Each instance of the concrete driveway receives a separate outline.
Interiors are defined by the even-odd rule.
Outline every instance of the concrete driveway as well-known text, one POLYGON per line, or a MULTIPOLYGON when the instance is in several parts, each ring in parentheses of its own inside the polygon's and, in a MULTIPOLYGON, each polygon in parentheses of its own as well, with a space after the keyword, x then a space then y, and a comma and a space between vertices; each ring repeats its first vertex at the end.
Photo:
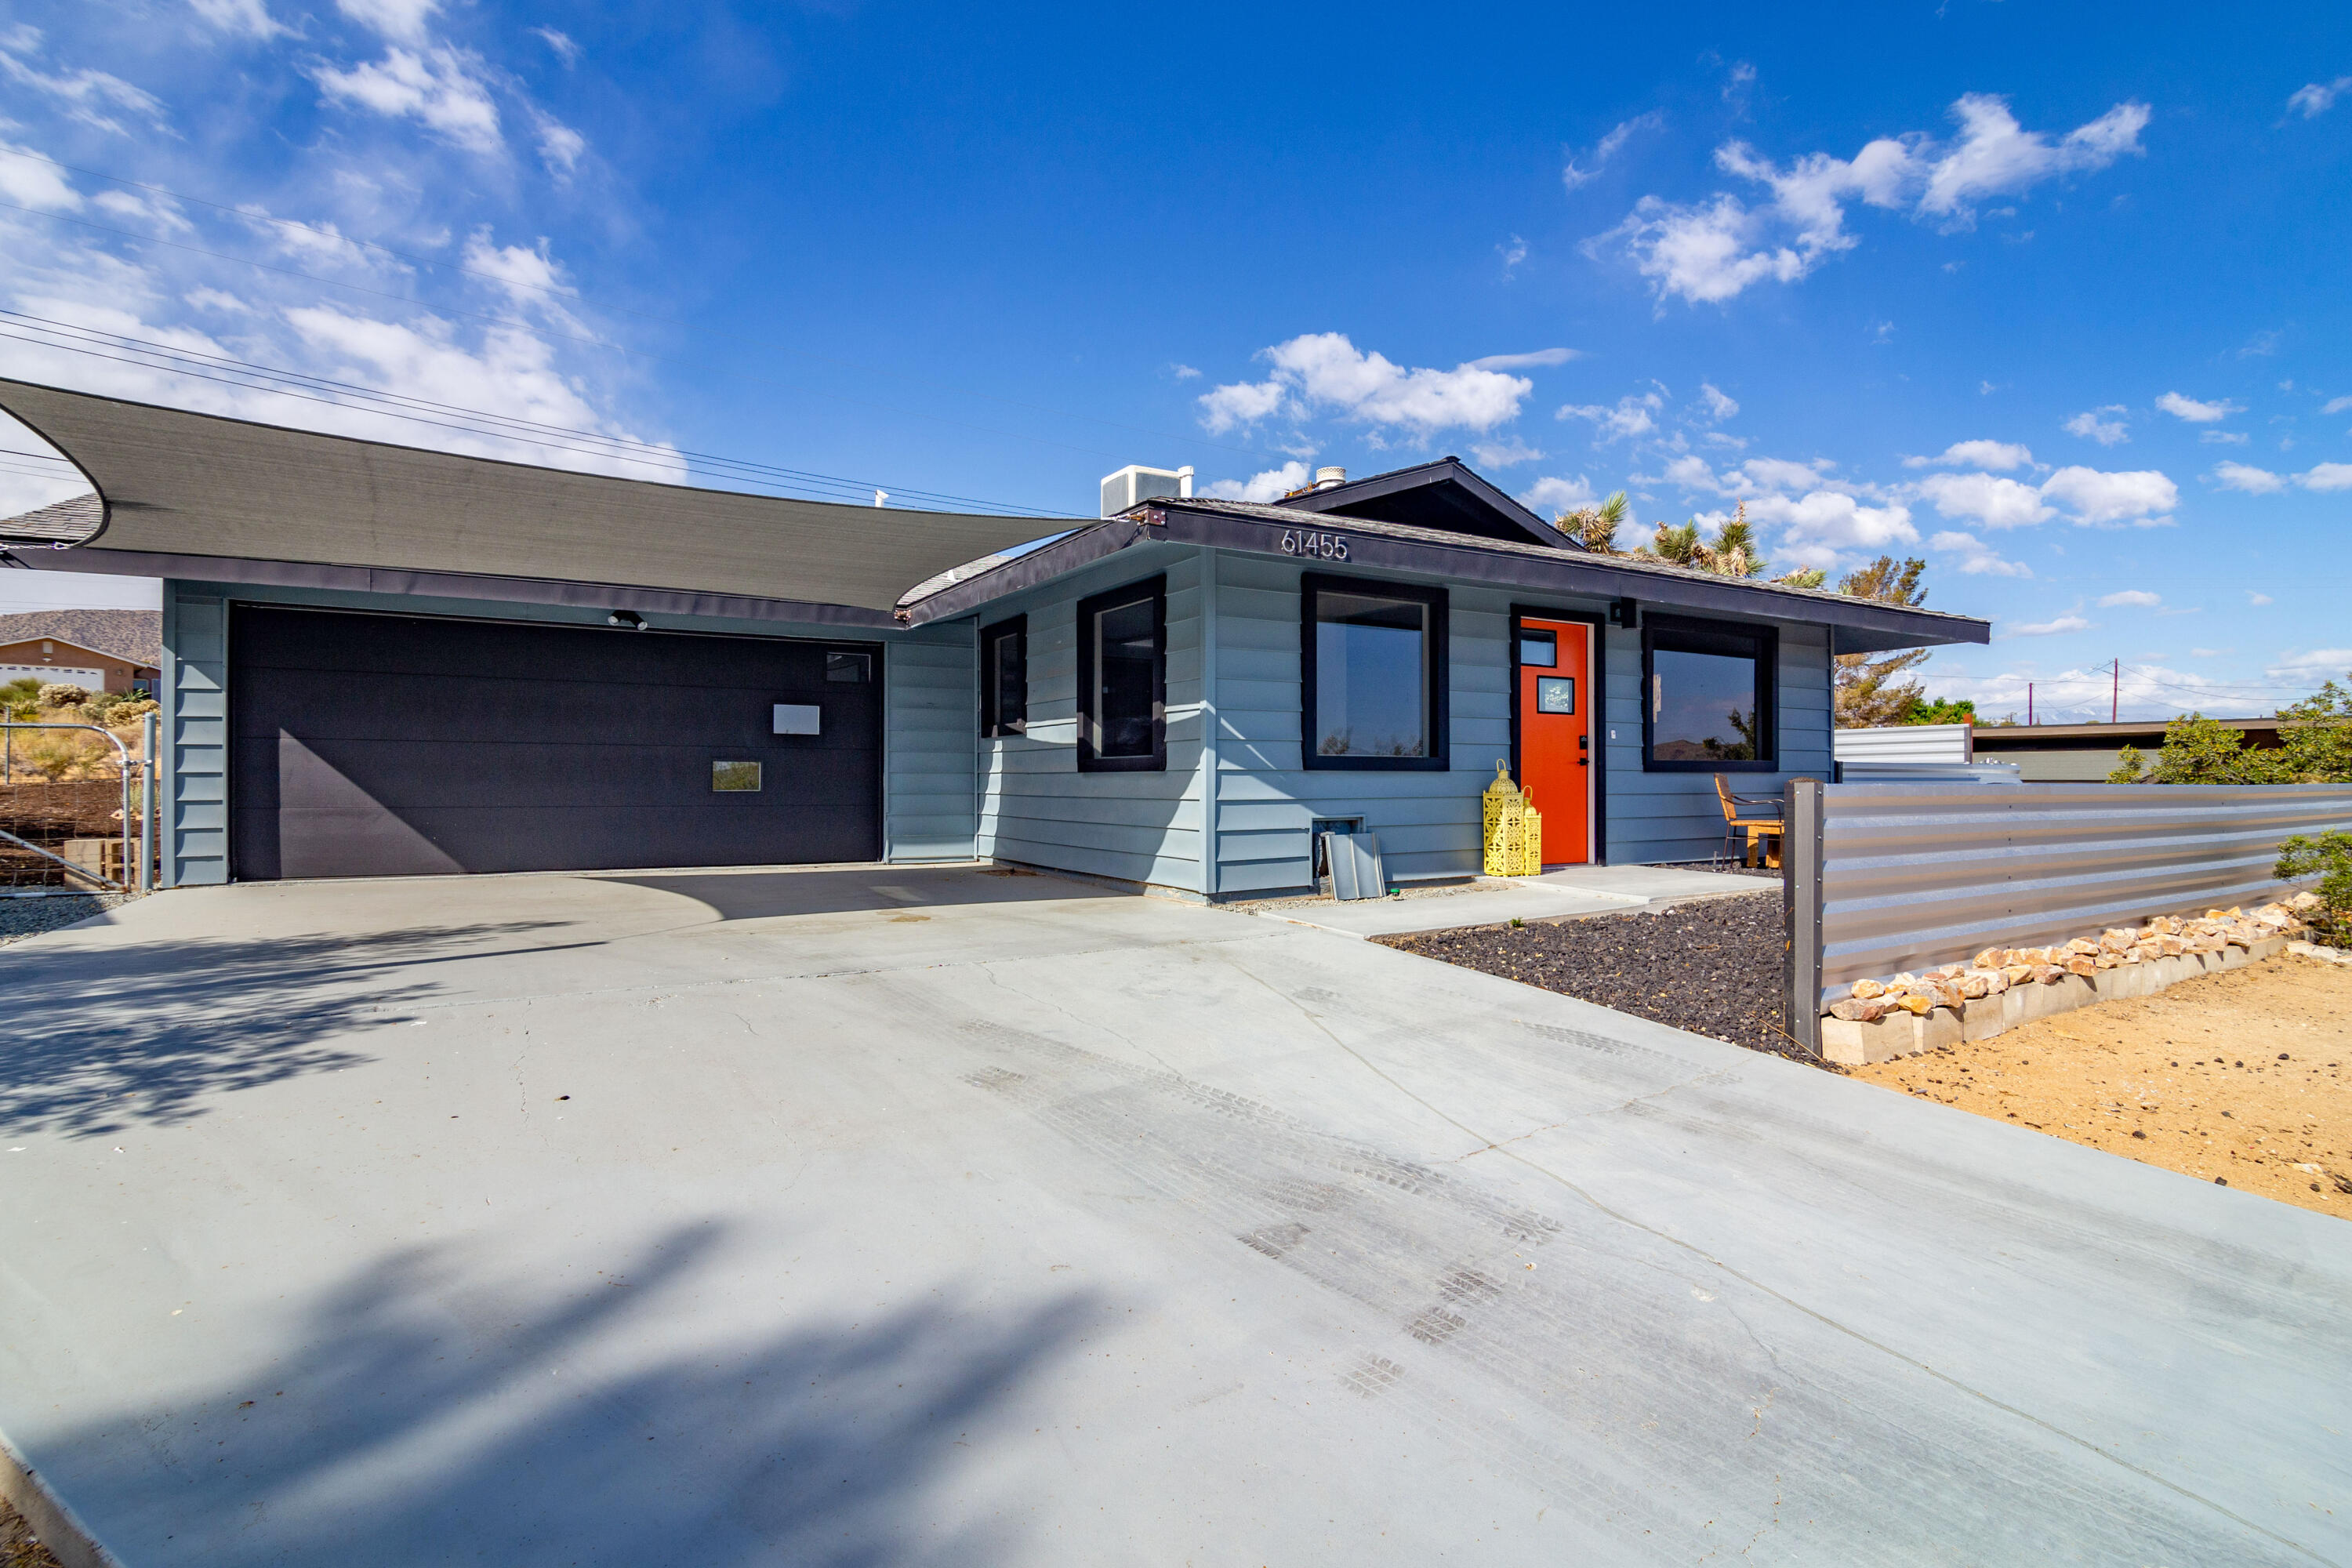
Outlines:
POLYGON ((258 886, 174 892, 0 953, 0 1429, 127 1564, 1615 1563, 1643 1563, 2285 1564, 2352 1560, 2352 1226, 1341 935, 1031 877, 897 868, 258 886))

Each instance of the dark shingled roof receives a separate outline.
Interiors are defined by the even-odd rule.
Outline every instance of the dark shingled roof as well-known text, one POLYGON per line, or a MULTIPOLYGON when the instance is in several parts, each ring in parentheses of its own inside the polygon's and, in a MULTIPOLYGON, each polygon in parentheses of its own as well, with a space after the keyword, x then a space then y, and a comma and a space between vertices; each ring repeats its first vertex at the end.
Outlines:
POLYGON ((37 638, 54 639, 150 668, 160 668, 163 657, 160 610, 110 609, 67 609, 0 615, 0 646, 37 638))
POLYGON ((103 506, 98 494, 92 491, 0 521, 0 545, 17 542, 41 544, 57 542, 79 543, 97 533, 103 520, 103 506))

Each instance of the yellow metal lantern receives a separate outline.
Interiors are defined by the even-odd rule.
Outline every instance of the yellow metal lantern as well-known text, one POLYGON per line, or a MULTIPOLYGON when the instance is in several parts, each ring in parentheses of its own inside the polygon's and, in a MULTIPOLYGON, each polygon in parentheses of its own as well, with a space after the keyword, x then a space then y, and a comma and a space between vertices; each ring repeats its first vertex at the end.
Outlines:
POLYGON ((1483 794, 1483 854, 1485 874, 1495 877, 1534 875, 1540 871, 1541 846, 1539 814, 1532 807, 1529 796, 1510 780, 1506 762, 1497 761, 1496 778, 1483 794))

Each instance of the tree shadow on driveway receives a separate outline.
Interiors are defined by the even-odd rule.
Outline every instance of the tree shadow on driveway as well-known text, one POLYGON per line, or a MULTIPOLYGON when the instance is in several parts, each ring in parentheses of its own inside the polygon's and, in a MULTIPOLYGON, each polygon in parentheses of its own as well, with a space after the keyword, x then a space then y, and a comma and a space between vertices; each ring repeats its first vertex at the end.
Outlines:
POLYGON ((202 1112, 205 1097, 372 1060, 337 1039, 406 1021, 400 1012, 434 994, 433 983, 403 977, 405 971, 470 955, 482 943, 562 926, 562 921, 517 921, 416 927, 362 934, 244 940, 209 939, 76 950, 41 949, 0 954, 0 995, 6 998, 6 1028, 0 1039, 0 1132, 18 1136, 43 1131, 91 1138, 142 1123, 181 1121, 202 1112))
POLYGON ((984 1311, 953 1294, 860 1318, 763 1303, 776 1331, 719 1343, 677 1330, 683 1307, 708 1320, 711 1279, 728 1277, 714 1226, 677 1229, 646 1247, 625 1274, 528 1278, 484 1242, 420 1247, 392 1256, 300 1311, 276 1339, 285 1349, 184 1397, 163 1396, 37 1443, 36 1458, 68 1500, 125 1561, 217 1565, 581 1563, 856 1565, 981 1563, 1004 1555, 1014 1503, 956 1470, 1000 1431, 1008 1403, 1063 1358, 1104 1309, 1076 1292, 984 1311))

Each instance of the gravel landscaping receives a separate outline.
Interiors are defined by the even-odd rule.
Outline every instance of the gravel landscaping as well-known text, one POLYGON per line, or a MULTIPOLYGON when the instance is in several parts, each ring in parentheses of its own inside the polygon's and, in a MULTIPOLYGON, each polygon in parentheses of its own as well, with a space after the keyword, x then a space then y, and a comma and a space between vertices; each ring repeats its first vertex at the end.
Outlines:
POLYGON ((1818 1065, 1817 1060, 1787 1037, 1782 1026, 1783 910, 1780 898, 1760 892, 1685 902, 1663 911, 1375 938, 1389 946, 1538 986, 1710 1037, 1818 1065))
POLYGON ((85 921, 104 912, 127 900, 127 894, 63 894, 48 896, 0 898, 0 946, 85 921))

